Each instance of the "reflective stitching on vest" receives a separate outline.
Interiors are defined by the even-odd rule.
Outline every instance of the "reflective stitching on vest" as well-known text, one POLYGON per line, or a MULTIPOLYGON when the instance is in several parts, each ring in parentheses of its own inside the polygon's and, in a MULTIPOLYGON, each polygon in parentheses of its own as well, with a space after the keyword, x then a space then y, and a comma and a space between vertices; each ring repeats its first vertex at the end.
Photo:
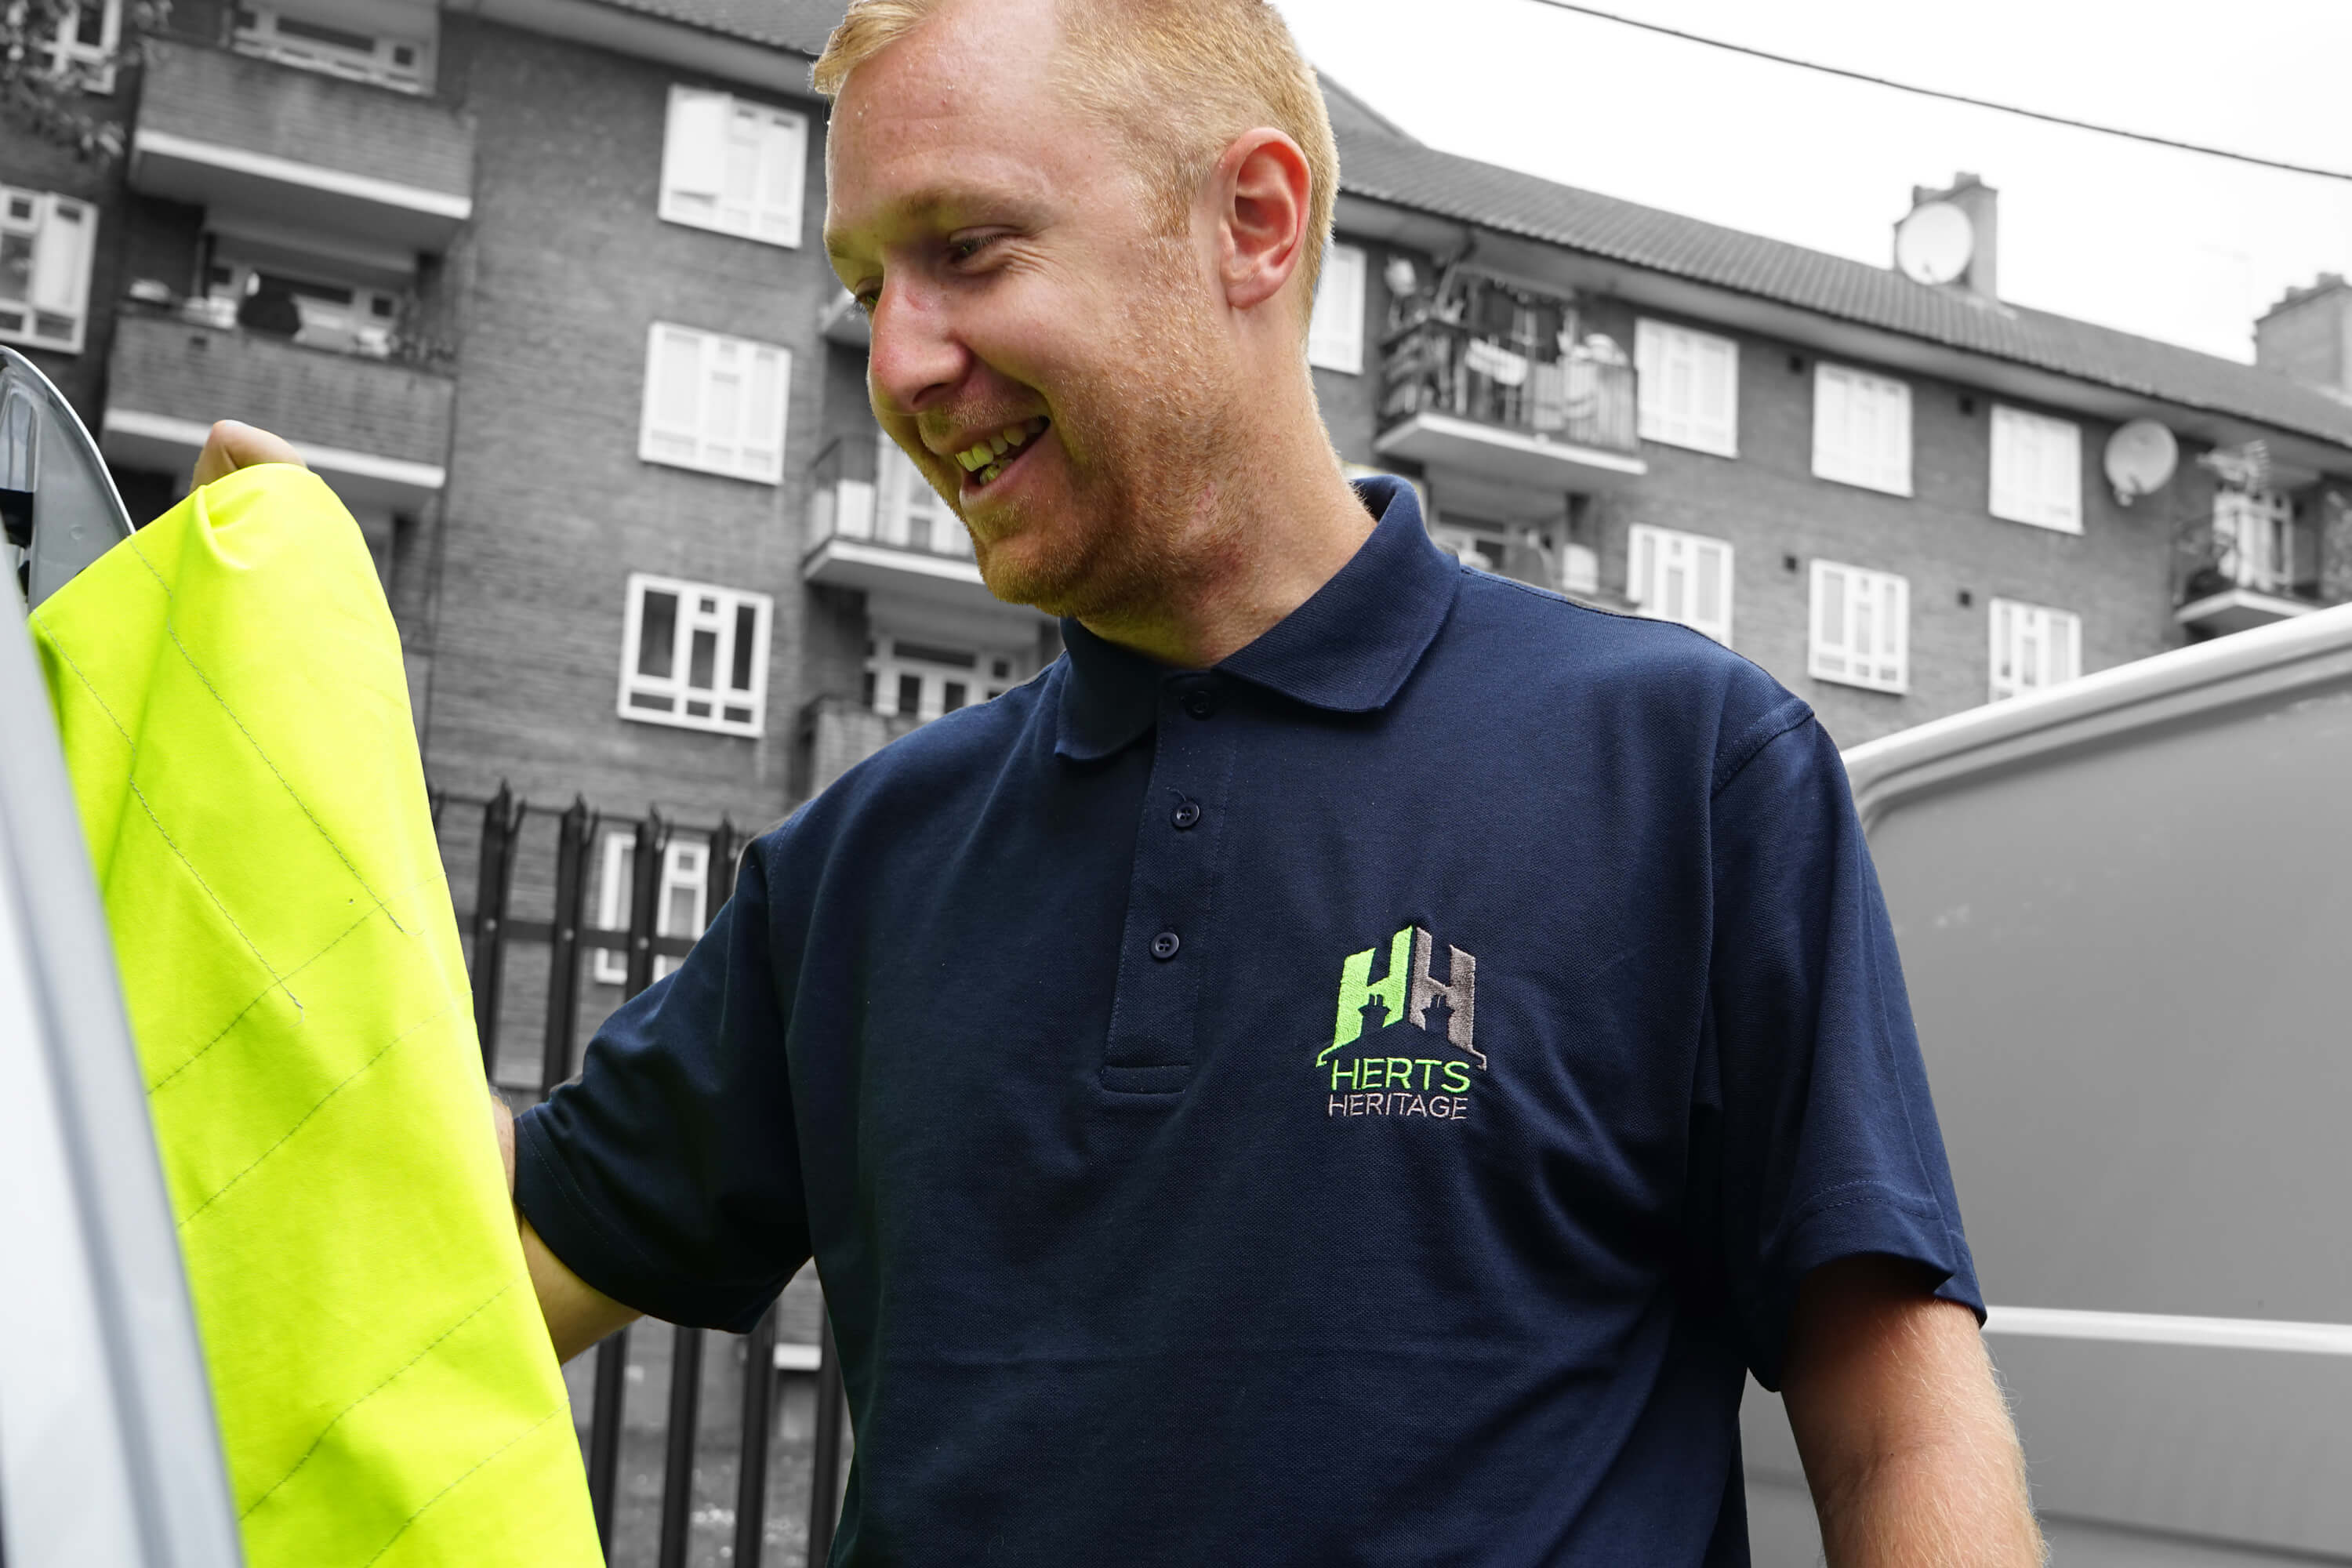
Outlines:
POLYGON ((565 1414, 571 1409, 568 1399, 457 1478, 413 1513, 396 1529, 394 1534, 361 1568, 367 1568, 382 1558, 419 1518, 474 1474, 537 1432, 557 1415, 565 1414))
POLYGON ((131 749, 131 766, 125 771, 125 784, 161 837, 254 956, 300 1014, 304 1006, 244 930, 165 828, 134 776, 138 746, 55 632, 36 610, 35 618, 48 634, 49 646, 57 649, 100 710, 131 749))
POLYGON ((123 542, 160 585, 170 606, 164 616, 164 628, 184 661, 282 786, 360 886, 403 935, 410 934, 365 880, 348 856, 234 711, 181 640, 175 620, 176 599, 168 583, 138 547, 138 536, 134 533, 123 542))
MULTIPOLYGON (((258 1003, 281 986, 270 986, 257 994, 223 1026, 220 1030, 175 1068, 146 1087, 151 1098, 193 1067, 218 1043, 228 1037, 258 1003)), ((375 910, 365 912, 312 956, 289 970, 286 978, 290 981, 324 957, 375 916, 375 910)), ((429 879, 430 873, 399 890, 403 895, 411 892, 429 879)))
POLYGON ((404 1030, 332 1089, 264 1152, 179 1220, 177 1228, 184 1231, 201 1215, 279 1149, 346 1088, 362 1077, 400 1045, 431 1025, 457 1013, 457 1005, 453 1002, 404 1030))
POLYGON ((336 1414, 320 1426, 310 1446, 289 1469, 239 1512, 240 1521, 249 1516, 299 1472, 319 1449, 328 1433, 346 1416, 375 1396, 463 1327, 510 1293, 523 1277, 517 1277, 469 1311, 415 1353, 411 1359, 336 1414))

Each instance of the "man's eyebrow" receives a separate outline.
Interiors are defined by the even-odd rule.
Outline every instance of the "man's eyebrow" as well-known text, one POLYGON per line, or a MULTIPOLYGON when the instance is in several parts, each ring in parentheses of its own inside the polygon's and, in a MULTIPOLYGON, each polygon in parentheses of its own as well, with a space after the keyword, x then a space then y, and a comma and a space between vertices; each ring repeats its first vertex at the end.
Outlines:
POLYGON ((824 235, 825 250, 836 266, 855 259, 852 232, 866 235, 878 233, 887 238, 911 233, 937 232, 986 217, 1008 216, 1034 222, 1039 206, 1034 198, 1009 188, 961 184, 921 188, 893 202, 888 208, 853 231, 827 226, 824 235))

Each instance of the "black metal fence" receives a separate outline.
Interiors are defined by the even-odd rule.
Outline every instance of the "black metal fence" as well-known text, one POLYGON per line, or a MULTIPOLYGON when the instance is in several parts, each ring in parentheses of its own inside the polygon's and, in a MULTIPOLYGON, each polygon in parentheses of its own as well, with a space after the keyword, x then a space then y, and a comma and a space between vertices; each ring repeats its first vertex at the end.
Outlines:
MULTIPOLYGON (((467 942, 476 1016, 487 1071, 506 1089, 545 1096, 577 1070, 583 1010, 636 994, 654 981, 660 959, 683 955, 730 892, 739 858, 750 837, 724 819, 713 828, 686 827, 652 812, 636 818, 605 818, 579 798, 559 811, 528 805, 503 787, 488 800, 435 793, 431 805, 454 889, 464 889, 471 870, 472 908, 459 916, 467 942), (535 980, 543 965, 544 998, 535 1083, 519 1084, 515 1058, 501 1044, 533 1009, 513 981, 535 980), (695 931, 679 931, 681 908, 673 845, 699 842, 703 879, 695 931), (589 954, 620 955, 617 992, 598 984, 589 954), (598 903, 607 923, 591 921, 591 880, 603 880, 598 903), (617 833, 628 853, 596 858, 617 833)), ((657 1424, 627 1408, 632 1383, 651 1383, 642 1328, 620 1331, 594 1349, 582 1437, 598 1534, 611 1563, 675 1568, 725 1560, 739 1568, 824 1563, 839 1510, 845 1417, 837 1358, 820 1306, 806 1454, 806 1544, 770 1530, 771 1496, 796 1497, 801 1444, 778 1440, 778 1415, 794 1371, 780 1365, 778 1309, 740 1338, 683 1327, 671 1330, 666 1409, 657 1424), (740 1364, 734 1452, 714 1452, 704 1440, 706 1394, 724 1363, 706 1368, 706 1350, 715 1337, 740 1364), (659 1491, 640 1485, 631 1459, 647 1465, 658 1448, 659 1491), (728 1469, 734 1482, 731 1511, 710 1500, 728 1469)), ((578 1415, 581 1373, 569 1368, 578 1415)))

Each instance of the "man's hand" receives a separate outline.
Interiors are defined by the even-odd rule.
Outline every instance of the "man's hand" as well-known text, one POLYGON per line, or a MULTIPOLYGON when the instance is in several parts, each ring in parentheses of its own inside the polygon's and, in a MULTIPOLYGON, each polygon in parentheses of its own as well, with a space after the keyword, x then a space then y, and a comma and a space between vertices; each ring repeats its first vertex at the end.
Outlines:
POLYGON ((1972 1315, 1965 1307, 1932 1297, 1917 1265, 1866 1255, 1827 1265, 1804 1279, 1794 1315, 1782 1395, 1821 1521, 1826 1560, 1832 1568, 2041 1568, 2046 1554, 2028 1496, 2019 1443, 1972 1315))
MULTIPOLYGON (((516 1221, 530 1279, 560 1361, 567 1361, 642 1315, 586 1284, 551 1251, 518 1208, 516 1221)), ((515 1184, 516 1158, 512 1112, 494 1086, 488 1092, 510 1196, 515 1184)))
POLYGON ((292 446, 274 434, 235 421, 224 420, 213 424, 194 471, 194 486, 205 486, 244 468, 270 463, 286 463, 299 467, 306 466, 292 446))

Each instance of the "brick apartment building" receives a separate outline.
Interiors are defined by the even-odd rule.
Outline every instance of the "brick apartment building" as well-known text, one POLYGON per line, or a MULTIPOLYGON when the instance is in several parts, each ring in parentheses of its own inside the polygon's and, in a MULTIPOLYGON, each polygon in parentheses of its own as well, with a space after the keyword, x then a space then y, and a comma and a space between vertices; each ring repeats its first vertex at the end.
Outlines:
MULTIPOLYGON (((152 515, 179 492, 208 420, 235 416, 286 434, 345 497, 373 545, 406 646, 428 774, 462 797, 509 784, 530 801, 763 826, 899 731, 1033 676, 1056 651, 1052 625, 986 595, 957 521, 877 430, 864 402, 864 331, 822 255, 824 110, 806 77, 842 0, 176 0, 169 29, 91 105, 126 126, 128 156, 102 168, 12 136, 0 147, 0 340, 29 346, 98 430, 132 509, 152 515)), ((1341 457, 1416 480, 1441 542, 1478 563, 1608 607, 1685 620, 1748 654, 1811 701, 1845 743, 2352 595, 2352 289, 2335 278, 2291 295, 2262 321, 2253 367, 2016 306, 1999 298, 1996 195, 1970 178, 1913 202, 1959 209, 1969 237, 1965 268, 1940 285, 1588 193, 1430 149, 1334 88, 1344 185, 1310 355, 1341 457), (2126 450, 2178 449, 2168 481, 2126 500, 2106 477, 2108 453, 2126 450)), ((661 867, 663 929, 697 931, 708 905, 701 839, 681 833, 661 867)), ((630 846, 617 828, 595 847, 595 925, 619 925, 630 846)), ((101 51, 117 26, 116 0, 92 0, 65 47, 101 51)), ((465 907, 471 863, 455 846, 451 868, 465 907)), ((599 953, 591 984, 619 979, 617 956, 599 953)))

